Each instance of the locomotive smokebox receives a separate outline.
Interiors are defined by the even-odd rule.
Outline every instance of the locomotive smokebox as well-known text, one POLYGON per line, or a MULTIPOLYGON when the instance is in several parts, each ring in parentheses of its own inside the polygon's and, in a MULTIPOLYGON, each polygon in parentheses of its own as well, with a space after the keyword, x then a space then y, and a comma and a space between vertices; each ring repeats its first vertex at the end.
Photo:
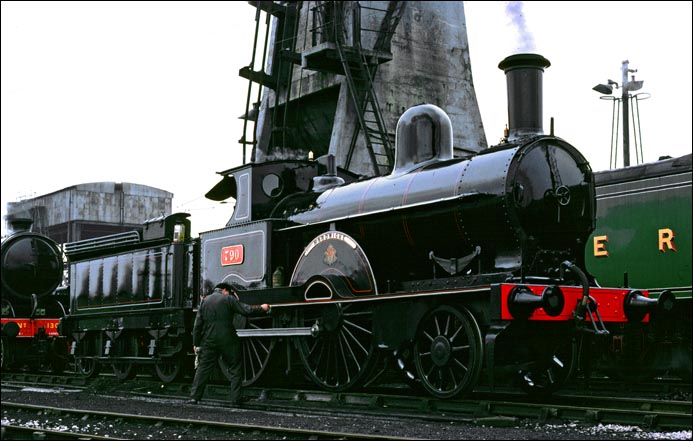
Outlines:
POLYGON ((497 66, 505 72, 507 83, 508 109, 508 141, 512 142, 528 137, 543 135, 543 88, 542 84, 544 69, 550 66, 550 61, 540 55, 525 53, 508 56, 497 66))
POLYGON ((39 298, 51 294, 62 281, 63 271, 63 262, 61 250, 53 240, 45 236, 28 231, 16 232, 4 240, 0 246, 1 278, 3 304, 9 297, 20 303, 28 303, 34 294, 39 298))

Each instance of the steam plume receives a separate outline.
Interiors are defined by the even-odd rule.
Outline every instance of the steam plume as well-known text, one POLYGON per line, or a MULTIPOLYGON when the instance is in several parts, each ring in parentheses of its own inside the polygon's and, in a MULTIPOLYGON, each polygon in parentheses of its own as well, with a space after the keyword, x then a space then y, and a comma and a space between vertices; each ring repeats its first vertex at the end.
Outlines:
POLYGON ((518 34, 518 53, 535 52, 535 47, 534 38, 531 32, 528 31, 523 11, 523 2, 519 1, 509 1, 506 5, 506 12, 510 18, 513 25, 517 26, 518 34))

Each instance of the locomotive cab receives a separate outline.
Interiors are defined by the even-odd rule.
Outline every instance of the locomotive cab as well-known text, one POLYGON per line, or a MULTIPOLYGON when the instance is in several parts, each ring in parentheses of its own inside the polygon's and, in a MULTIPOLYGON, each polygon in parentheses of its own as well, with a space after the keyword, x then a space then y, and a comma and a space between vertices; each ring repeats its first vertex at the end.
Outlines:
MULTIPOLYGON (((234 198, 236 202, 233 214, 229 220, 227 226, 240 224, 270 217, 273 210, 280 200, 294 194, 307 192, 313 188, 313 179, 325 171, 324 167, 317 161, 290 160, 288 161, 272 161, 260 163, 250 163, 220 172, 223 177, 221 181, 210 190, 205 196, 209 199, 215 201, 223 201, 229 198, 234 198)), ((356 175, 338 169, 338 176, 348 182, 356 180, 356 175)))

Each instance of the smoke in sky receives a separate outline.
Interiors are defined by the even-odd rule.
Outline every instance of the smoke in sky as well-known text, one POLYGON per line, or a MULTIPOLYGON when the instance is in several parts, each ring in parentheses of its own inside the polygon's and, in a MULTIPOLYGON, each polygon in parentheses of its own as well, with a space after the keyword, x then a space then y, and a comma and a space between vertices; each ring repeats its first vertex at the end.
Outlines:
POLYGON ((534 38, 531 32, 527 30, 527 27, 523 10, 523 2, 519 1, 511 1, 506 3, 506 13, 509 17, 513 25, 517 27, 518 35, 518 42, 517 53, 523 53, 535 51, 535 47, 534 38))

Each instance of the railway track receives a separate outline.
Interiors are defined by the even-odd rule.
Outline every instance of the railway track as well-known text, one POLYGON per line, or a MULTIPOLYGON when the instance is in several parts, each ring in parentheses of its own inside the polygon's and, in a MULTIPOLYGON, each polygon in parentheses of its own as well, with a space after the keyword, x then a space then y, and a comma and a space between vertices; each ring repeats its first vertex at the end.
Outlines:
POLYGON ((22 426, 2 423, 1 436, 3 440, 42 440, 46 439, 51 440, 121 440, 127 438, 122 438, 107 436, 92 435, 79 432, 74 432, 22 426))
POLYGON ((57 427, 24 427, 16 425, 3 425, 3 439, 26 439, 28 433, 32 439, 82 439, 86 436, 90 439, 131 439, 131 435, 137 437, 137 432, 128 434, 128 438, 120 438, 88 432, 90 430, 108 433, 116 425, 123 426, 127 424, 142 432, 144 427, 150 426, 158 428, 164 440, 171 436, 186 439, 194 439, 195 434, 204 433, 204 439, 268 439, 298 440, 313 439, 340 439, 344 440, 357 439, 385 440, 394 439, 417 439, 362 433, 351 433, 340 431, 324 431, 310 430, 252 424, 231 423, 208 420, 204 418, 204 411, 201 419, 191 419, 144 415, 138 415, 130 413, 111 412, 11 403, 2 401, 3 419, 11 419, 15 421, 29 420, 38 412, 45 414, 50 413, 60 415, 61 425, 57 427), (84 421, 98 421, 99 424, 86 425, 84 421))
MULTIPOLYGON (((410 419, 491 425, 504 425, 515 424, 525 419, 541 422, 559 420, 595 424, 622 424, 652 429, 675 430, 691 430, 692 406, 691 399, 672 400, 643 396, 637 398, 620 396, 616 394, 595 395, 593 390, 588 394, 577 390, 565 392, 547 398, 530 400, 526 395, 504 391, 478 391, 470 399, 448 400, 437 400, 429 397, 415 396, 392 389, 362 393, 334 393, 312 390, 292 390, 276 388, 246 388, 243 393, 252 400, 244 407, 260 411, 291 412, 298 410, 326 415, 353 414, 357 413, 365 416, 410 419)), ((103 377, 89 381, 79 378, 60 376, 3 373, 3 388, 43 387, 81 389, 134 397, 183 402, 189 393, 189 384, 175 383, 165 385, 155 381, 140 379, 126 383, 103 377)), ((203 402, 206 406, 226 407, 227 386, 210 384, 203 402)), ((689 391, 690 398, 690 385, 679 385, 689 391)))
MULTIPOLYGON (((526 402, 527 397, 513 396, 504 399, 490 394, 485 398, 457 400, 436 400, 418 397, 379 394, 347 393, 331 393, 319 391, 272 390, 261 390, 251 404, 254 408, 279 411, 290 411, 300 407, 314 411, 319 410, 329 414, 358 411, 371 416, 386 416, 404 419, 415 418, 434 422, 450 421, 490 425, 506 425, 518 422, 522 419, 529 419, 543 422, 556 419, 598 424, 623 424, 655 429, 677 430, 691 429, 692 402, 669 401, 646 399, 613 398, 572 395, 565 395, 541 402, 526 402)), ((224 403, 220 400, 210 400, 210 403, 224 403)), ((248 393, 258 393, 254 390, 248 393)))

